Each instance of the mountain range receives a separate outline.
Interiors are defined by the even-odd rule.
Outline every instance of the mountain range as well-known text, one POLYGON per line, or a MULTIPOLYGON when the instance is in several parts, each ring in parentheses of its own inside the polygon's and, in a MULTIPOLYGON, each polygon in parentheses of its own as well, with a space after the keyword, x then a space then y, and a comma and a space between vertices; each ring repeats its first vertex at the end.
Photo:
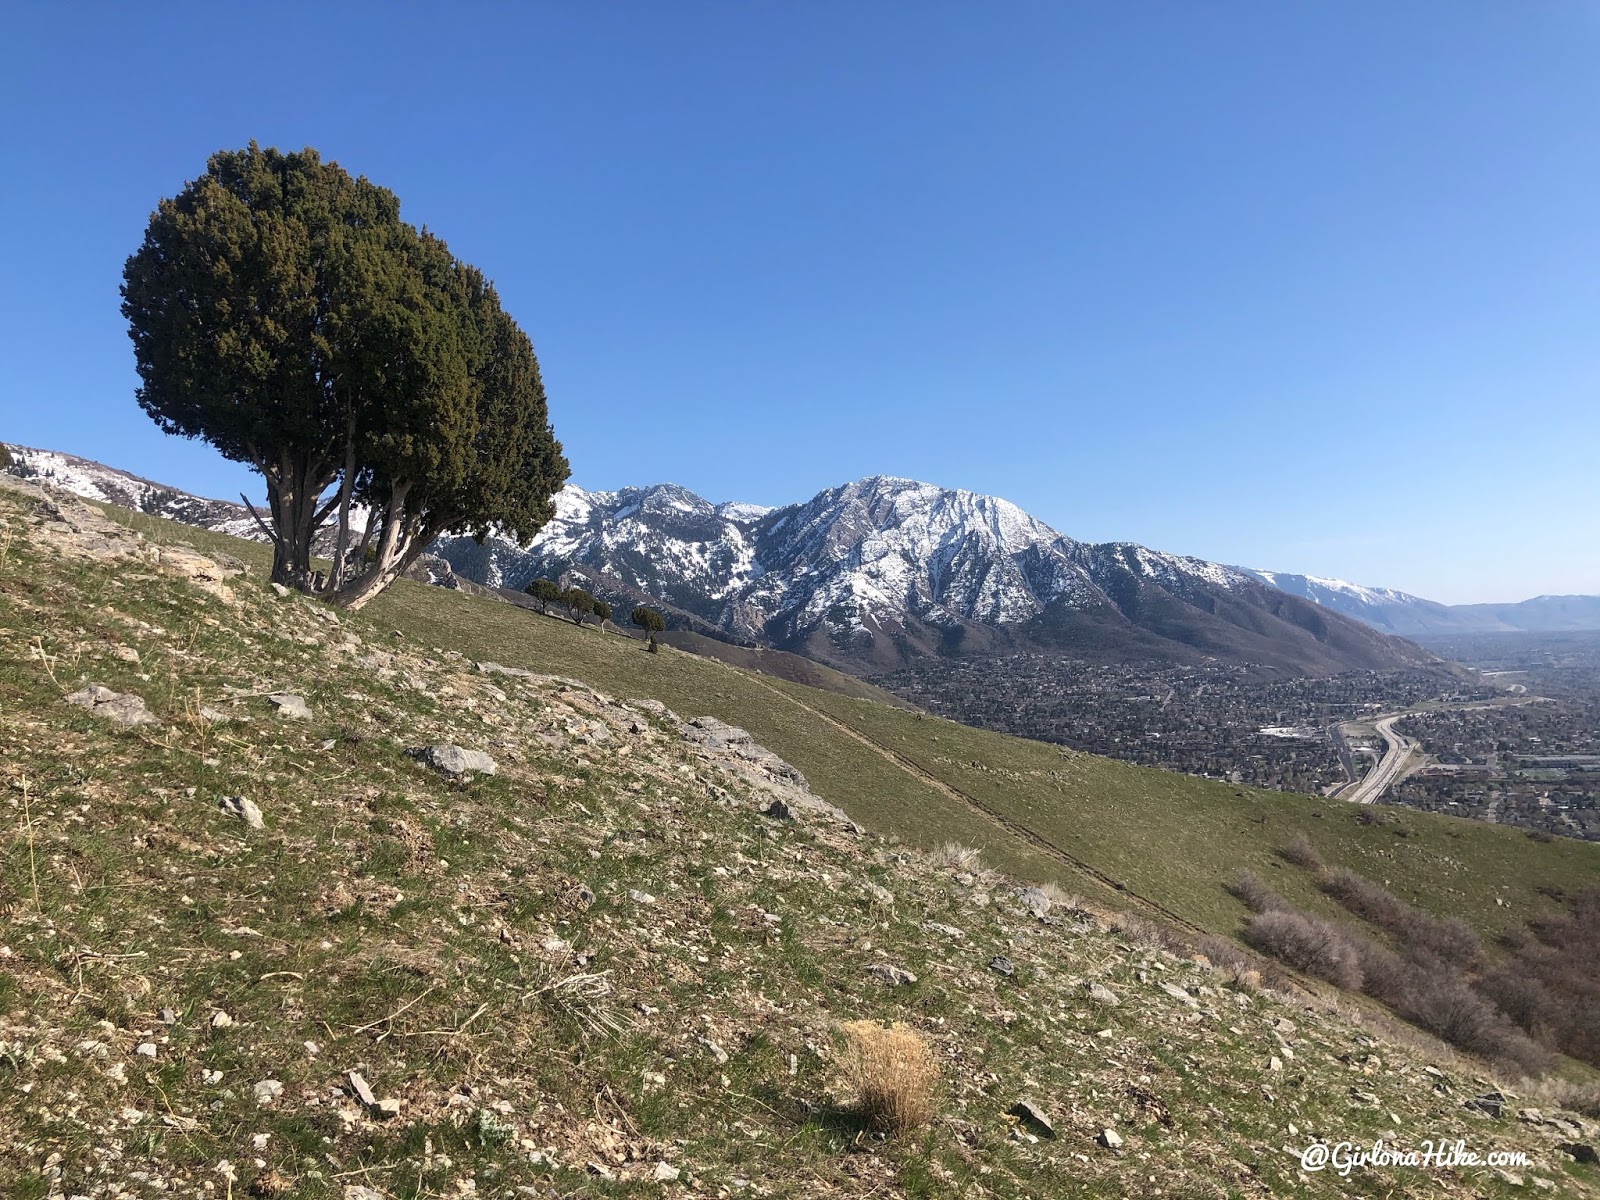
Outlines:
MULTIPOLYGON (((1518 605, 1445 606, 1403 593, 1320 578, 1232 567, 1123 542, 1087 543, 1067 537, 1003 499, 887 476, 875 476, 825 490, 806 501, 777 508, 708 501, 675 484, 597 492, 570 485, 557 496, 555 517, 527 548, 505 539, 443 538, 432 551, 460 579, 513 590, 540 576, 580 583, 619 606, 658 604, 684 636, 794 652, 854 673, 882 673, 925 655, 987 656, 1043 649, 1077 660, 1194 663, 1220 658, 1302 673, 1428 666, 1437 660, 1402 637, 1517 628, 1600 628, 1600 597, 1543 598, 1518 605)), ((204 499, 71 455, 12 446, 15 468, 82 495, 243 536, 261 536, 241 505, 204 499)))
POLYGON ((1402 637, 1423 638, 1472 633, 1530 632, 1541 633, 1600 630, 1600 595, 1545 595, 1518 602, 1447 605, 1391 589, 1367 587, 1330 578, 1239 568, 1242 572, 1266 584, 1357 619, 1373 627, 1402 637))

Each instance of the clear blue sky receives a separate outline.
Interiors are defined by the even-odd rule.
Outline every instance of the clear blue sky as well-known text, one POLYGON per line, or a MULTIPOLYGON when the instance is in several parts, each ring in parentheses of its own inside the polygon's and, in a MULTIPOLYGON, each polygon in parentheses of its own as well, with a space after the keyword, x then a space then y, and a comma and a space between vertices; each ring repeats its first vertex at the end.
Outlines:
POLYGON ((1004 495, 1075 538, 1123 538, 1219 560, 1395 586, 1446 601, 1514 599, 1540 592, 1600 591, 1600 5, 1537 0, 1279 3, 1012 2, 570 3, 552 4, 6 4, 0 18, 0 218, 8 236, 0 292, 0 439, 76 452, 204 493, 230 496, 252 480, 200 444, 165 439, 141 413, 116 287, 151 210, 224 146, 310 146, 399 193, 405 212, 488 272, 535 343, 576 482, 595 489, 672 479, 713 498, 783 503, 866 473, 897 474, 1004 495))

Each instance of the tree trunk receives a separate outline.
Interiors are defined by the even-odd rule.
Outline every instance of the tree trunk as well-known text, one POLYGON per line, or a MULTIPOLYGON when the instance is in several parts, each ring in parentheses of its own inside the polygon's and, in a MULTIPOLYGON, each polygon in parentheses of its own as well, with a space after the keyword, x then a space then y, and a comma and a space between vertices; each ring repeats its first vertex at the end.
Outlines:
MULTIPOLYGON (((404 504, 410 489, 410 484, 398 484, 392 489, 390 499, 384 511, 381 531, 374 560, 356 577, 328 596, 330 603, 354 611, 363 607, 408 569, 450 522, 434 516, 407 515, 404 504)), ((369 535, 372 526, 369 515, 369 535)))
POLYGON ((347 566, 346 560, 349 548, 349 509, 355 471, 355 443, 356 421, 353 407, 348 417, 345 444, 345 457, 339 492, 338 530, 331 569, 326 589, 327 594, 336 593, 343 584, 347 566))

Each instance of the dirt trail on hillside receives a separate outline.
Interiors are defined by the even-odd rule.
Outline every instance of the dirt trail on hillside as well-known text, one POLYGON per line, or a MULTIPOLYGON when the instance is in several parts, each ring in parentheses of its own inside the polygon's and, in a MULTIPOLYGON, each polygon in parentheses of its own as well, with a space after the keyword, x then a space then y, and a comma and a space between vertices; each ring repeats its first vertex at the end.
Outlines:
MULTIPOLYGON (((1004 815, 977 798, 955 787, 922 767, 914 761, 830 714, 816 708, 779 689, 752 673, 751 677, 762 687, 814 716, 883 757, 900 769, 954 801, 971 809, 993 826, 1024 841, 1034 849, 1152 912, 1162 919, 1198 935, 1209 936, 1210 932, 1159 903, 1133 891, 1126 885, 1065 851, 1032 829, 1004 815)), ((1095 915, 1107 917, 1115 915, 1113 910, 1100 909, 1095 915)))

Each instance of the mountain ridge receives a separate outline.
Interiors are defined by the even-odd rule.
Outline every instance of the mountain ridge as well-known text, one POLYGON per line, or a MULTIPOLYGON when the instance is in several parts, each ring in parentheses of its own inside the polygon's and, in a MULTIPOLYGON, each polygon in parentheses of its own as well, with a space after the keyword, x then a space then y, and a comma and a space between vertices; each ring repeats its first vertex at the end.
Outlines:
MULTIPOLYGON (((1200 662, 1220 658, 1308 674, 1435 665, 1434 656, 1227 566, 1125 542, 1085 543, 1061 533, 1005 499, 880 474, 829 488, 802 502, 772 509, 733 501, 716 505, 677 483, 592 492, 570 484, 556 497, 554 518, 526 548, 502 538, 441 537, 432 551, 467 581, 516 589, 540 575, 580 582, 620 604, 660 603, 692 632, 797 653, 856 674, 880 672, 926 655, 998 655, 1041 647, 1074 659, 1200 662)), ((252 537, 258 531, 239 505, 199 500, 72 456, 18 447, 20 468, 96 498, 252 537)))

